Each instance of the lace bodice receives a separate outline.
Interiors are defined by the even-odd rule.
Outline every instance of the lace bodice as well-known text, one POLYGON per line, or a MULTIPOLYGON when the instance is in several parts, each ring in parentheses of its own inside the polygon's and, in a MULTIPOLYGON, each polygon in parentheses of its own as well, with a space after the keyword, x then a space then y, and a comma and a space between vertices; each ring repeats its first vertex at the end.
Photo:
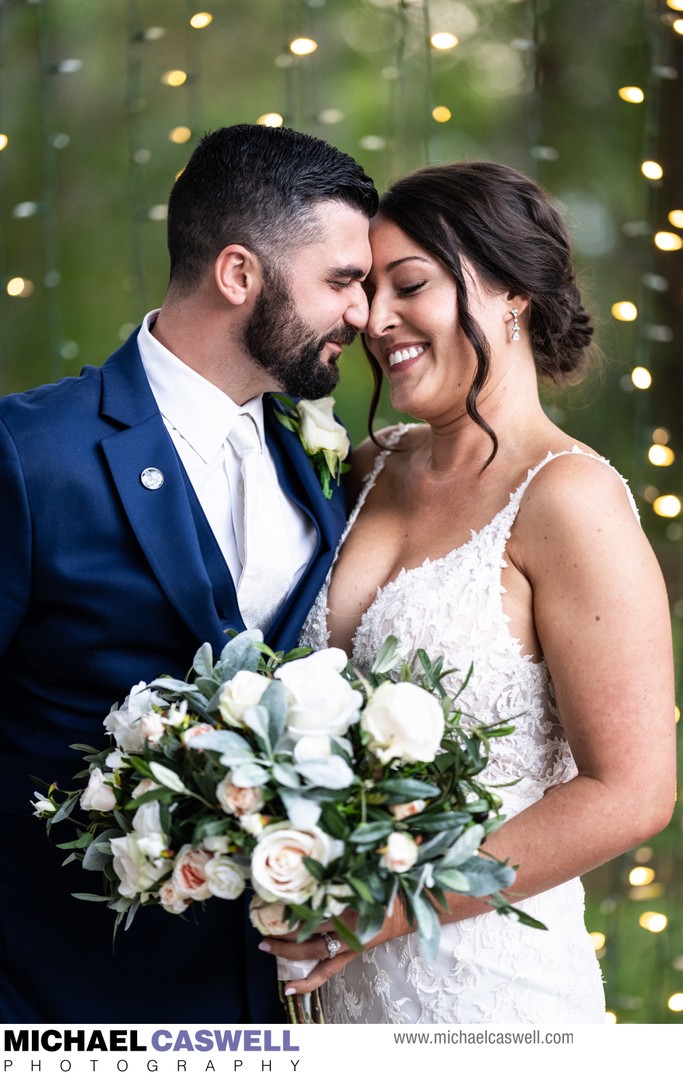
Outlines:
MULTIPOLYGON (((494 740, 482 780, 497 787, 508 818, 540 799, 547 788, 570 779, 577 772, 556 706, 552 682, 545 661, 534 662, 510 632, 503 606, 506 546, 525 491, 541 469, 558 456, 581 454, 609 467, 609 463, 576 447, 563 453, 550 453, 529 471, 506 505, 466 542, 438 559, 426 558, 417 568, 402 569, 394 579, 380 588, 360 622, 353 641, 351 660, 362 671, 368 669, 387 635, 396 635, 408 662, 421 647, 433 658, 443 653, 447 667, 456 669, 444 683, 450 690, 458 690, 473 667, 459 700, 464 722, 490 723, 502 720, 515 726, 513 734, 494 740)), ((443 927, 439 955, 431 967, 422 960, 413 934, 365 952, 327 984, 324 998, 329 1022, 447 1023, 572 1021, 601 1022, 604 1017, 604 998, 597 961, 583 922, 583 890, 578 878, 521 903, 524 908, 550 928, 543 933, 489 913, 443 927)), ((327 645, 328 588, 332 570, 302 629, 301 644, 319 649, 327 645)), ((378 455, 342 538, 343 543, 389 455, 408 427, 401 425, 391 433, 387 449, 378 455)))
MULTIPOLYGON (((504 792, 508 813, 538 799, 547 787, 567 780, 574 774, 574 763, 556 711, 553 689, 545 661, 535 663, 510 633, 501 598, 504 592, 505 548, 524 493, 536 474, 550 461, 565 454, 589 455, 576 448, 570 451, 548 455, 531 470, 501 511, 463 544, 439 559, 426 559, 416 568, 402 569, 392 581, 377 590, 376 597, 363 616, 353 642, 352 662, 360 669, 368 669, 387 634, 395 634, 408 661, 422 647, 432 658, 444 653, 447 665, 458 670, 444 682, 451 691, 459 689, 472 664, 472 672, 459 700, 465 716, 487 724, 500 720, 516 725, 514 734, 493 742, 493 754, 483 777, 488 783, 518 782, 504 792)), ((328 644, 327 609, 328 578, 302 630, 301 643, 318 650, 328 644)), ((409 427, 402 425, 393 430, 387 449, 378 455, 342 537, 342 544, 385 463, 387 456, 409 427)))

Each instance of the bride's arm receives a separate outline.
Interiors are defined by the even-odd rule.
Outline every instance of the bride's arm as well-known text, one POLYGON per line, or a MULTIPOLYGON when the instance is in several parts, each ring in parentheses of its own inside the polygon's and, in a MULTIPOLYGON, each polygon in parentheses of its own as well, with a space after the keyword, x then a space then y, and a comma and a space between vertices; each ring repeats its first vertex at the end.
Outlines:
MULTIPOLYGON (((672 649, 668 606, 662 577, 652 551, 634 517, 620 480, 606 467, 574 459, 557 461, 531 485, 516 524, 515 542, 507 554, 531 582, 536 630, 554 683, 559 712, 579 773, 512 818, 487 840, 486 850, 519 866, 510 901, 540 893, 588 871, 650 837, 667 825, 675 800, 675 736, 672 649)), ((298 991, 314 989, 355 956, 347 950, 328 961, 324 940, 317 938, 301 945, 268 939, 271 952, 313 956, 323 961, 305 982, 289 984, 298 991)), ((491 911, 485 903, 451 893, 448 914, 440 916, 445 923, 491 911)), ((404 912, 399 905, 369 947, 409 931, 404 912)))

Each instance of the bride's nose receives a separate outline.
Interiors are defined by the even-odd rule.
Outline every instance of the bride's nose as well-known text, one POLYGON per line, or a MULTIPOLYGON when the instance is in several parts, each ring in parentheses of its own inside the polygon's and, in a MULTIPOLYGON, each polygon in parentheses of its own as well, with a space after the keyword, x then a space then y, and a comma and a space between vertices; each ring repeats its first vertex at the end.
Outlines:
POLYGON ((376 290, 370 302, 368 320, 366 330, 366 335, 371 337, 380 338, 396 326, 398 317, 389 296, 384 295, 376 290))

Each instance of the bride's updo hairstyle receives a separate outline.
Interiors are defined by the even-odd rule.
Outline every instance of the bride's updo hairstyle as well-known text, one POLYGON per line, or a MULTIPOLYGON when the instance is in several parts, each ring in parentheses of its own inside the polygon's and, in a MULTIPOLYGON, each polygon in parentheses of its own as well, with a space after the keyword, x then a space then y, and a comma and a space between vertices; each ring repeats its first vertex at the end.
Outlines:
MULTIPOLYGON (((496 434, 477 411, 477 399, 490 371, 490 347, 482 330, 470 312, 463 258, 471 262, 489 290, 524 296, 528 301, 526 325, 538 374, 558 384, 579 380, 587 363, 587 351, 593 330, 583 307, 572 264, 569 232, 548 195, 535 181, 510 167, 490 162, 476 161, 427 166, 399 180, 381 197, 378 216, 391 221, 449 269, 455 281, 459 322, 476 355, 477 368, 465 402, 471 419, 489 434, 493 443, 492 460, 497 450, 496 434)), ((381 393, 381 371, 370 355, 375 381, 369 418, 371 428, 381 393)))

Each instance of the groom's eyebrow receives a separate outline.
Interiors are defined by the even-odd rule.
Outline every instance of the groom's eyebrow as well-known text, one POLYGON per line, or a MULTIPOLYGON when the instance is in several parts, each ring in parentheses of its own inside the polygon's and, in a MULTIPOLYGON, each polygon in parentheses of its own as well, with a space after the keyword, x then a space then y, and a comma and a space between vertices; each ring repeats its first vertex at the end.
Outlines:
POLYGON ((328 276, 335 279, 346 279, 363 280, 366 275, 366 271, 356 266, 350 265, 340 267, 331 267, 328 271, 328 276))

